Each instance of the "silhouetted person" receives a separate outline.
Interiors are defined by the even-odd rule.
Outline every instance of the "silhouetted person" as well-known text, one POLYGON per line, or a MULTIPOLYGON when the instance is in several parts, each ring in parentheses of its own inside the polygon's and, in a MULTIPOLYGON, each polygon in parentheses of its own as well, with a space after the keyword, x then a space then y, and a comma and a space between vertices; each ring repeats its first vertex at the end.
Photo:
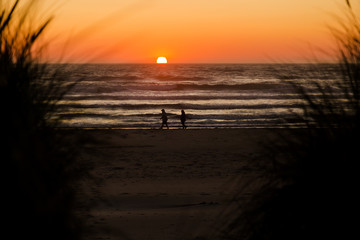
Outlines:
POLYGON ((165 124, 168 130, 169 128, 167 123, 168 117, 167 119, 167 115, 164 109, 160 110, 162 111, 162 115, 160 119, 162 119, 162 124, 160 128, 161 130, 165 124))
POLYGON ((184 129, 186 129, 187 128, 185 124, 186 118, 186 116, 184 110, 181 110, 181 114, 180 118, 183 130, 184 129))

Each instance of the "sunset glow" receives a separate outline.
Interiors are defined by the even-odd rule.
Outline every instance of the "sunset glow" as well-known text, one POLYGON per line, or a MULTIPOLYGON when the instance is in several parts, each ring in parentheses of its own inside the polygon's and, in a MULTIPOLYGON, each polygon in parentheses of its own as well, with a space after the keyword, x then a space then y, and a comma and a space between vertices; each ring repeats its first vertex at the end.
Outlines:
POLYGON ((275 60, 302 61, 313 55, 313 50, 319 47, 330 49, 333 45, 328 25, 333 23, 334 18, 330 15, 339 13, 339 0, 303 0, 299 1, 277 0, 240 1, 236 0, 197 0, 170 1, 164 0, 126 0, 122 1, 110 0, 97 1, 93 0, 83 0, 65 1, 62 5, 56 0, 43 1, 47 6, 60 5, 59 10, 54 12, 55 17, 47 33, 52 42, 49 48, 50 58, 73 62, 118 63, 153 63, 158 56, 166 56, 171 59, 171 63, 248 63, 271 62, 275 60))
POLYGON ((167 63, 167 59, 164 57, 158 57, 157 60, 157 64, 166 64, 167 63))

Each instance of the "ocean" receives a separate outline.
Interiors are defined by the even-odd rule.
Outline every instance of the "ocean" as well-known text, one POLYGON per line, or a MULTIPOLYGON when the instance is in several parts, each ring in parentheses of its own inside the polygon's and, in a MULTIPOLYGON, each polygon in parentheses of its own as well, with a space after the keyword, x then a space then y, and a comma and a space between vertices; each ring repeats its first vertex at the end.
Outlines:
POLYGON ((305 83, 315 80, 331 80, 340 78, 338 65, 326 64, 315 65, 311 64, 168 64, 164 65, 150 64, 85 64, 81 65, 71 65, 71 71, 69 75, 69 82, 80 78, 74 88, 70 90, 58 104, 57 116, 61 117, 61 127, 80 128, 113 128, 136 129, 158 129, 161 124, 161 109, 165 109, 168 116, 168 127, 175 129, 181 127, 180 117, 181 109, 185 111, 187 118, 186 125, 190 128, 280 127, 289 126, 300 126, 301 123, 291 120, 295 113, 301 113, 301 98, 287 81, 296 80, 305 83))

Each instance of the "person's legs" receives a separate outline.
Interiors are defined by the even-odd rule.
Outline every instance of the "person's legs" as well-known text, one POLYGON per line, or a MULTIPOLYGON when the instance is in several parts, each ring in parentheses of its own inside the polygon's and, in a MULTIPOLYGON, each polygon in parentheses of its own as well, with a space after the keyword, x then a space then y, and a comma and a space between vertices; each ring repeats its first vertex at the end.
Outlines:
POLYGON ((166 129, 169 129, 168 125, 166 121, 163 121, 161 126, 160 129, 163 129, 164 125, 168 128, 166 129))

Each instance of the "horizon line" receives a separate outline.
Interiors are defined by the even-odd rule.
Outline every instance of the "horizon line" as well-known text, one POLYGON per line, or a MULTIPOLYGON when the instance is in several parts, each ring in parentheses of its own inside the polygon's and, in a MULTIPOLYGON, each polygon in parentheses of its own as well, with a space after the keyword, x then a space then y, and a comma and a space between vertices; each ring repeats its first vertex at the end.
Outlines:
POLYGON ((139 63, 133 62, 39 62, 42 64, 74 64, 82 65, 86 64, 107 65, 160 65, 158 66, 174 65, 181 64, 186 65, 184 64, 193 65, 221 65, 219 64, 226 65, 235 65, 233 64, 242 65, 246 65, 255 64, 259 65, 280 64, 337 64, 339 63, 335 61, 313 62, 293 62, 289 61, 287 62, 217 62, 172 62, 164 64, 159 64, 155 62, 154 63, 144 62, 137 62, 139 63))

